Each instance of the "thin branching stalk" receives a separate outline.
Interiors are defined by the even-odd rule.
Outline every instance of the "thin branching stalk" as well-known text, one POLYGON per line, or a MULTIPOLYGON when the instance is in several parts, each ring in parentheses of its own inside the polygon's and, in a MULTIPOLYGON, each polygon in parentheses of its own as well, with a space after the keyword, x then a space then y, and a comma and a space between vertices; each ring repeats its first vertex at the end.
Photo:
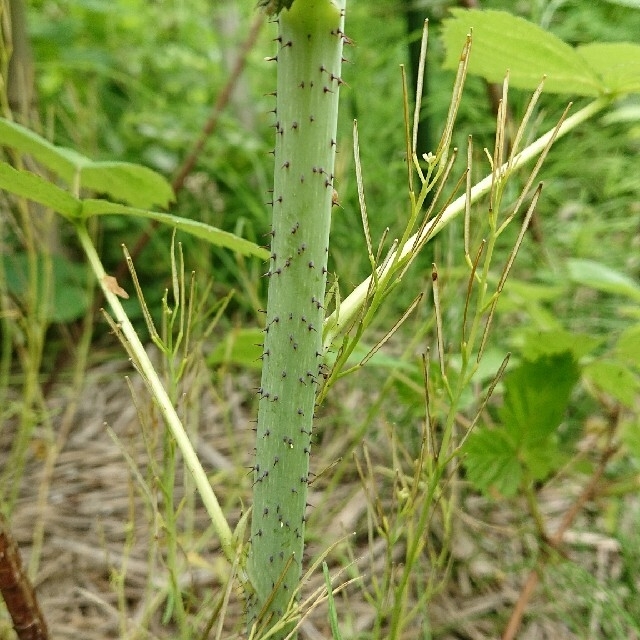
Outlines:
POLYGON ((234 536, 224 515, 213 489, 167 393, 153 365, 123 308, 118 297, 109 286, 109 280, 104 268, 84 226, 79 224, 76 229, 81 244, 90 265, 110 306, 115 318, 114 327, 124 336, 129 354, 135 359, 134 363, 154 396, 165 421, 172 433, 181 452, 218 536, 223 552, 229 561, 233 562, 237 552, 234 536))
MULTIPOLYGON (((610 98, 602 98, 596 100, 563 121, 557 127, 543 135, 499 168, 500 173, 517 170, 535 158, 546 153, 553 141, 565 135, 585 121, 591 118, 610 104, 610 98)), ((325 321, 324 348, 330 347, 338 337, 351 326, 367 298, 373 276, 369 276, 355 288, 349 296, 341 301, 339 317, 334 311, 325 321)), ((468 194, 464 194, 447 206, 442 215, 425 226, 421 232, 412 236, 402 248, 398 260, 413 253, 415 247, 421 244, 425 236, 434 237, 465 209, 468 194)), ((491 174, 470 189, 470 201, 473 203, 490 191, 493 178, 491 174)), ((378 268, 376 277, 382 280, 389 272, 395 261, 387 261, 386 265, 378 268)))

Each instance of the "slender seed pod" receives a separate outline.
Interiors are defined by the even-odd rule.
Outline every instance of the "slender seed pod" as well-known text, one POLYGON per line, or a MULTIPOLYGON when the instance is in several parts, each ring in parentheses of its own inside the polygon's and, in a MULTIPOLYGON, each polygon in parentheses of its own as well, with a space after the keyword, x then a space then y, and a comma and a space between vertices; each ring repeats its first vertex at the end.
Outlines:
POLYGON ((248 600, 249 624, 253 624, 261 612, 269 628, 283 617, 301 579, 312 428, 317 384, 313 384, 322 364, 321 330, 325 314, 321 301, 325 299, 328 247, 332 204, 338 101, 344 32, 344 0, 287 0, 267 3, 275 14, 279 8, 278 27, 275 170, 272 204, 271 260, 266 275, 269 281, 264 343, 263 364, 258 416, 251 539, 247 568, 255 592, 248 600))

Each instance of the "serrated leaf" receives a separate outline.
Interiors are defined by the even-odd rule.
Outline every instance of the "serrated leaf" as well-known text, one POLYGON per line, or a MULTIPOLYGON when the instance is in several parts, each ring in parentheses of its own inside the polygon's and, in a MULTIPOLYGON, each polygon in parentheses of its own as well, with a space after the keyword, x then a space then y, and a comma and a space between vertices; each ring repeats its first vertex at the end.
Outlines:
POLYGON ((164 224, 204 240, 214 245, 230 249, 242 255, 257 257, 267 261, 271 253, 266 249, 250 241, 228 232, 211 226, 202 222, 165 213, 135 208, 103 200, 87 199, 82 201, 82 216, 87 217, 94 215, 122 215, 156 220, 164 224))
POLYGON ((566 353, 544 356, 532 362, 526 360, 505 375, 503 381, 505 392, 503 406, 497 411, 502 422, 499 427, 491 429, 480 427, 470 435, 464 447, 465 460, 464 464, 470 481, 478 488, 485 492, 494 489, 507 496, 515 494, 526 470, 528 476, 536 480, 543 479, 561 464, 562 460, 554 433, 564 416, 571 391, 579 377, 579 370, 571 353, 566 353))
POLYGON ((542 357, 532 361, 523 360, 520 366, 508 372, 505 376, 503 382, 505 390, 503 406, 498 411, 502 423, 512 439, 526 447, 551 435, 559 425, 563 419, 571 392, 580 375, 580 371, 571 353, 565 353, 542 357))
POLYGON ((110 162, 94 161, 72 149, 58 147, 22 125, 0 118, 0 145, 11 147, 23 154, 29 154, 41 165, 64 180, 67 184, 104 193, 117 200, 121 200, 133 206, 144 208, 156 206, 165 207, 174 200, 172 187, 163 176, 146 167, 124 162, 110 162))
POLYGON ((554 435, 531 442, 527 443, 527 446, 522 448, 520 454, 532 479, 536 481, 544 480, 555 470, 562 466, 564 458, 561 454, 555 438, 554 435))
POLYGON ((591 363, 585 367, 584 374, 585 378, 589 379, 595 386, 612 396, 624 405, 630 408, 633 407, 637 395, 640 391, 640 379, 631 369, 621 362, 605 360, 598 360, 591 363))
POLYGON ((464 446, 464 464, 468 478, 476 488, 486 493, 492 490, 496 490, 504 496, 513 496, 519 488, 522 477, 522 468, 517 456, 517 451, 514 445, 507 437, 503 430, 497 429, 478 428, 469 437, 464 446))
POLYGON ((37 175, 27 171, 18 171, 6 163, 0 163, 0 188, 12 193, 43 205, 54 210, 71 220, 80 215, 81 207, 81 202, 69 193, 37 175))
POLYGON ((633 300, 640 301, 640 286, 631 278, 626 275, 599 262, 583 259, 569 259, 567 262, 568 276, 573 283, 581 285, 607 293, 627 296, 633 300))
POLYGON ((546 92, 591 96, 597 96, 604 92, 606 87, 593 69, 570 45, 534 24, 505 12, 489 10, 467 10, 455 8, 450 10, 453 16, 443 22, 442 36, 446 49, 445 68, 454 69, 458 67, 461 47, 469 30, 474 29, 468 72, 481 76, 491 82, 502 82, 508 69, 510 86, 533 90, 539 85, 543 75, 547 76, 544 87, 546 92))
POLYGON ((632 43, 593 43, 578 47, 576 51, 601 78, 607 93, 616 94, 640 93, 640 46, 632 43))
POLYGON ((572 333, 562 329, 549 331, 541 331, 532 329, 525 332, 525 337, 521 352, 522 357, 527 360, 533 361, 543 356, 549 356, 557 354, 571 353, 576 361, 594 350, 603 341, 587 334, 572 333))

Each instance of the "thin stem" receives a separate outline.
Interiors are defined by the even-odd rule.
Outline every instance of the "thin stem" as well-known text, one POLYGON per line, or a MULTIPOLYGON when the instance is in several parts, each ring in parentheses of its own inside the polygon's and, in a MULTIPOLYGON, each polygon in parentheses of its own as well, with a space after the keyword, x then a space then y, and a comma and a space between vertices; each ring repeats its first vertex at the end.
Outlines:
POLYGON ((111 308, 119 328, 127 339, 130 352, 135 355, 136 363, 151 391, 169 428, 173 435, 191 474, 220 541, 224 553, 229 561, 233 562, 237 554, 231 530, 205 472, 164 387, 156 371, 117 296, 110 290, 105 282, 106 273, 94 246, 84 226, 78 225, 76 229, 80 242, 105 297, 111 308))
MULTIPOLYGON (((543 152, 552 140, 562 137, 585 121, 591 118, 610 104, 611 98, 601 98, 594 101, 566 120, 556 129, 547 132, 498 169, 500 174, 520 168, 543 152)), ((467 196, 473 204, 491 189, 493 176, 489 175, 473 187, 469 193, 458 198, 445 209, 442 215, 431 222, 420 232, 411 237, 401 250, 399 260, 408 255, 428 237, 432 238, 446 226, 465 209, 467 196)), ((327 329, 324 338, 324 348, 329 348, 337 337, 349 326, 367 298, 367 293, 370 287, 372 276, 370 276, 359 284, 348 297, 341 301, 339 317, 334 311, 325 321, 327 329)), ((394 253, 391 260, 386 261, 386 266, 378 268, 377 276, 380 280, 385 277, 396 262, 394 253)))

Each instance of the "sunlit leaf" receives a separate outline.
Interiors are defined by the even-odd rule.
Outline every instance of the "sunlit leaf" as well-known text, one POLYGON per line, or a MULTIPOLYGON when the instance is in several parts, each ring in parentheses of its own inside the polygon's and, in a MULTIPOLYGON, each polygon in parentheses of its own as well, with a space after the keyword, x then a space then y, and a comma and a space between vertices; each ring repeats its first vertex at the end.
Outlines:
POLYGON ((601 390, 612 396, 628 408, 633 406, 637 395, 640 391, 640 378, 627 366, 621 362, 606 360, 597 360, 586 366, 584 372, 585 377, 601 390))
POLYGON ((545 92, 591 96, 600 95, 606 88, 596 72, 572 47, 557 37, 534 24, 506 12, 487 10, 467 10, 455 8, 450 10, 453 17, 443 21, 442 37, 446 48, 445 68, 456 69, 459 63, 461 44, 469 30, 474 29, 468 73, 479 75, 492 82, 501 82, 509 69, 510 86, 534 90, 546 74, 545 92))
POLYGON ((170 214, 134 208, 103 200, 87 199, 82 201, 82 216, 87 217, 94 215, 120 215, 152 219, 206 241, 214 245, 230 249, 242 255, 255 256, 265 260, 269 258, 270 254, 268 250, 250 241, 229 232, 221 230, 199 221, 180 217, 170 214))
POLYGON ((585 59, 591 69, 600 76, 607 92, 614 94, 623 94, 640 92, 640 45, 628 43, 593 43, 576 48, 578 53, 585 59))
POLYGON ((170 184, 159 174, 144 166, 122 162, 92 162, 91 164, 83 166, 80 171, 80 187, 106 194, 116 200, 121 200, 135 207, 146 208, 156 206, 165 207, 174 200, 174 194, 170 184))
POLYGON ((91 162, 90 159, 74 151, 56 146, 29 129, 15 122, 0 118, 0 145, 13 148, 22 154, 29 154, 41 165, 57 175, 70 184, 79 164, 83 162, 91 162))
POLYGON ((70 187, 93 190, 136 207, 146 208, 156 206, 165 207, 175 199, 171 186, 163 176, 144 166, 123 162, 110 162, 94 161, 74 150, 54 145, 37 134, 19 124, 0 118, 0 145, 13 148, 23 154, 29 154, 41 165, 64 180, 70 187))

